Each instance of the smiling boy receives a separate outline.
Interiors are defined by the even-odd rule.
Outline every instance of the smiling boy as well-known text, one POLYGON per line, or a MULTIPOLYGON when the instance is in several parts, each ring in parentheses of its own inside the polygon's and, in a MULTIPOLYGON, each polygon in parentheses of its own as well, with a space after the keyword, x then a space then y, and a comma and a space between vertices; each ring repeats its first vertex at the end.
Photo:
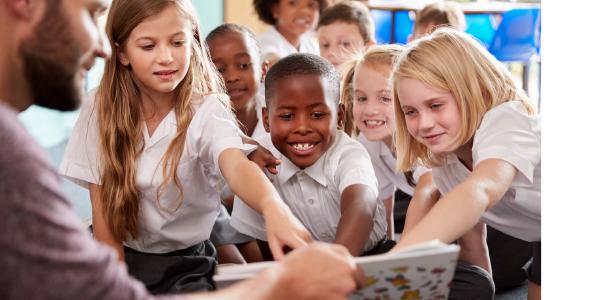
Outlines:
MULTIPOLYGON (((394 242, 386 239, 385 210, 382 203, 377 200, 377 180, 368 154, 362 145, 337 129, 343 116, 343 110, 339 105, 339 77, 333 65, 321 57, 310 54, 293 54, 281 60, 268 71, 266 78, 266 106, 263 110, 263 123, 270 136, 257 140, 282 161, 277 174, 270 178, 280 194, 292 211, 317 240, 345 245, 353 255, 370 254, 385 252, 394 242)), ((231 224, 241 232, 262 240, 266 240, 264 220, 255 212, 236 198, 231 224)))

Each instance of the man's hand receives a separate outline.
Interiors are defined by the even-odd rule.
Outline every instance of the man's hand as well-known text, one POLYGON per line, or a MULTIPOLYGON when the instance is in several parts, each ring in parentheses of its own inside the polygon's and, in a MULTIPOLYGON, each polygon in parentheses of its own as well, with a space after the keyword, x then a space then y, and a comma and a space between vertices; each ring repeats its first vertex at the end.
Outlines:
POLYGON ((308 246, 293 251, 282 260, 280 264, 270 271, 274 272, 276 282, 273 286, 273 296, 268 299, 296 299, 300 300, 317 299, 328 299, 332 300, 347 299, 348 295, 358 288, 364 286, 366 280, 363 271, 358 268, 348 250, 344 246, 314 242, 308 246))

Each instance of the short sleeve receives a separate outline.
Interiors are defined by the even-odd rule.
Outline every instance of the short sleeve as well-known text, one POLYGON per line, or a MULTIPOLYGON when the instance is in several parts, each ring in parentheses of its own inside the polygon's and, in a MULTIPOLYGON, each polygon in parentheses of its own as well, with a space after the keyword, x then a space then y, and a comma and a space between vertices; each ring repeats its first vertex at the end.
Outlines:
POLYGON ((374 171, 368 152, 360 143, 344 135, 338 135, 338 138, 342 138, 342 139, 339 151, 335 151, 340 155, 337 156, 338 165, 335 174, 336 182, 340 191, 340 192, 349 186, 355 184, 363 184, 371 188, 376 195, 379 195, 377 178, 374 171))
POLYGON ((414 166, 413 171, 412 171, 414 183, 416 184, 423 175, 429 172, 431 172, 431 169, 424 166, 418 163, 417 162, 414 166))
POLYGON ((234 118, 233 113, 228 110, 216 96, 212 95, 205 98, 196 111, 188 129, 188 135, 192 150, 203 162, 209 162, 218 168, 218 160, 221 153, 225 150, 231 148, 241 149, 246 155, 257 148, 253 145, 243 144, 241 137, 242 132, 240 131, 234 118))
POLYGON ((541 162, 541 139, 540 120, 538 115, 529 115, 521 102, 515 101, 510 101, 488 111, 485 115, 480 126, 475 135, 472 149, 474 166, 487 159, 501 159, 511 164, 519 171, 521 178, 526 180, 529 184, 533 183, 534 174, 536 168, 541 162))
POLYGON ((246 203, 236 196, 235 195, 233 209, 231 217, 231 224, 235 229, 244 234, 264 241, 268 240, 267 239, 266 228, 265 221, 261 214, 256 211, 247 205, 246 203))
POLYGON ((86 97, 82 105, 80 113, 70 137, 61 163, 59 167, 59 173, 71 181, 86 189, 89 187, 89 183, 100 184, 99 145, 98 118, 98 112, 95 103, 96 92, 92 91, 86 97))

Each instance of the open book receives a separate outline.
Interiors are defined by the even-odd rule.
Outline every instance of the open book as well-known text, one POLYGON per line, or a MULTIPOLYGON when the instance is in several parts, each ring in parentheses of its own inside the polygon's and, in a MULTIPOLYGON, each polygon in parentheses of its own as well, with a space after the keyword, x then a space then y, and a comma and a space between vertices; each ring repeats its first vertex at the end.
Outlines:
MULTIPOLYGON (((363 269, 367 278, 367 284, 364 288, 353 293, 349 299, 356 300, 378 299, 382 300, 389 299, 409 300, 416 299, 447 299, 449 291, 449 285, 453 277, 460 246, 444 244, 438 241, 431 241, 425 243, 408 247, 400 251, 372 256, 355 258, 356 263, 363 269)), ((217 288, 222 288, 241 280, 250 278, 263 269, 273 266, 277 262, 262 262, 243 265, 218 265, 214 278, 217 288)))

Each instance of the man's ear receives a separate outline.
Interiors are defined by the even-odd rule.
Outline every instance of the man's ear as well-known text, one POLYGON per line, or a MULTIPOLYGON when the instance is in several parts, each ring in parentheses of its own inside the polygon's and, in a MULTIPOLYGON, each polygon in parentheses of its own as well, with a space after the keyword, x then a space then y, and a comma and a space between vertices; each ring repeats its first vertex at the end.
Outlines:
POLYGON ((269 66, 269 62, 270 61, 266 60, 261 64, 261 79, 260 81, 262 84, 265 80, 266 76, 269 66))
POLYGON ((270 133, 269 119, 268 114, 269 114, 268 109, 267 107, 263 107, 262 110, 262 117, 263 127, 264 127, 266 132, 269 133, 270 133))
POLYGON ((128 56, 124 51, 124 47, 123 47, 117 43, 115 43, 116 48, 117 52, 117 56, 118 60, 122 65, 126 67, 130 66, 130 60, 128 56))
POLYGON ((337 128, 342 130, 344 129, 345 117, 345 106, 343 103, 339 103, 338 105, 337 120, 337 128))
MULTIPOLYGON (((31 20, 35 18, 36 14, 44 14, 43 10, 47 9, 48 1, 34 0, 4 0, 4 7, 18 19, 27 20, 31 20)), ((52 5, 58 5, 57 3, 52 5)))

